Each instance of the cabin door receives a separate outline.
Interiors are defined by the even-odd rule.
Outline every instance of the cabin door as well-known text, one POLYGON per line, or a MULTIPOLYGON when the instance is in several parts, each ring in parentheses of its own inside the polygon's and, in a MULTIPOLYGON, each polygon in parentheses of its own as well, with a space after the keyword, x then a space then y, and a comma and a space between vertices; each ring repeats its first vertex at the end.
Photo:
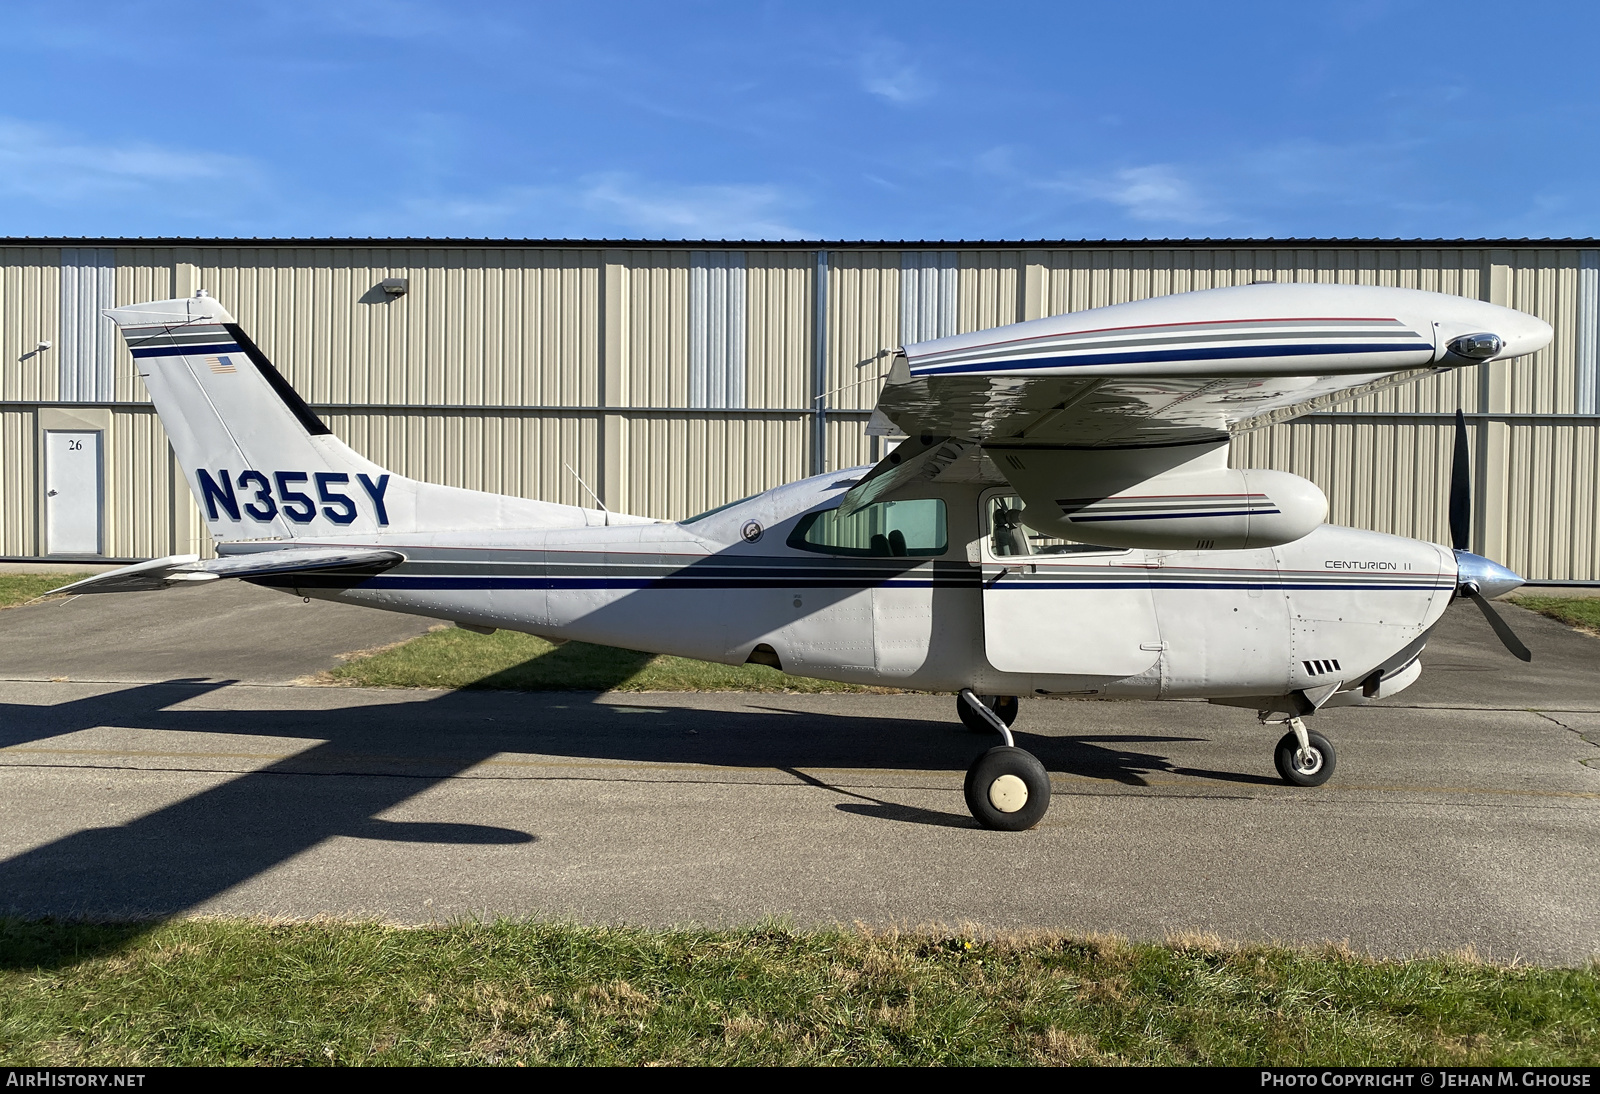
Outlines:
POLYGON ((987 659, 996 670, 1019 673, 1126 677, 1140 674, 1155 664, 1162 650, 1150 582, 1152 557, 1145 552, 1080 545, 1042 534, 1027 525, 1020 497, 1000 491, 981 499, 984 628, 987 659))

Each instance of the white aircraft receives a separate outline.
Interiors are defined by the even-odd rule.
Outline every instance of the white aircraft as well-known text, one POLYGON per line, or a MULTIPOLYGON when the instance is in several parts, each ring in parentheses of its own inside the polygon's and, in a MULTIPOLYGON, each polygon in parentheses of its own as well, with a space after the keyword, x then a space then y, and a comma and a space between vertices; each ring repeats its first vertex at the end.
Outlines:
POLYGON ((1039 822, 1051 798, 1047 771, 1010 736, 1020 695, 1147 699, 1197 698, 1256 710, 1262 722, 1289 725, 1274 751, 1278 772, 1292 785, 1321 785, 1335 770, 1334 747, 1304 722, 1318 710, 1388 698, 1418 678, 1422 646, 1454 596, 1472 597, 1514 654, 1529 655, 1484 600, 1522 584, 1511 571, 1465 550, 1469 524, 1466 440, 1459 411, 1451 516, 1453 547, 1324 524, 1328 503, 1317 485, 1288 473, 1227 467, 1231 435, 1428 374, 1532 353, 1551 342, 1550 326, 1518 311, 1453 296, 1377 287, 1262 284, 1181 294, 1069 314, 909 346, 894 352, 873 423, 908 437, 875 466, 811 477, 676 523, 416 482, 372 464, 332 435, 217 300, 206 294, 107 310, 126 339, 217 544, 218 559, 174 556, 112 570, 61 590, 76 593, 155 590, 232 577, 303 595, 452 620, 472 630, 500 628, 728 663, 761 663, 813 678, 956 693, 961 721, 1005 740, 973 761, 964 788, 973 817, 988 827, 1021 831, 1039 822))

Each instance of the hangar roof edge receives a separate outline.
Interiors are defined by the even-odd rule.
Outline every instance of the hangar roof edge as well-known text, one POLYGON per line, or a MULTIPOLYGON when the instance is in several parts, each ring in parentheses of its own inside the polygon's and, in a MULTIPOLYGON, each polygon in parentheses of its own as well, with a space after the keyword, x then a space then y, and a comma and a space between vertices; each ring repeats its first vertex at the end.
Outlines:
POLYGON ((1552 238, 1255 238, 944 240, 563 239, 435 237, 0 237, 0 246, 113 247, 280 247, 429 248, 779 250, 1008 250, 1200 248, 1283 249, 1373 247, 1396 248, 1459 248, 1600 247, 1600 239, 1574 237, 1552 238))

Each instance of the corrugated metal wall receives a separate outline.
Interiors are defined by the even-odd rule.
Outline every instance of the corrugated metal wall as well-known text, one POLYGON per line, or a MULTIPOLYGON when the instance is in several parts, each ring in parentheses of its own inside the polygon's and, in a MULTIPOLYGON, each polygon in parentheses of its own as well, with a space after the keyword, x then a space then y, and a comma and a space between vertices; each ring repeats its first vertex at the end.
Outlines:
POLYGON ((598 481, 599 413, 521 412, 490 408, 428 409, 389 408, 357 411, 323 412, 322 416, 333 432, 376 463, 408 477, 487 491, 590 506, 594 505, 578 480, 592 485, 598 481))
POLYGON ((58 397, 65 401, 94 402, 113 400, 117 337, 115 324, 101 312, 115 303, 115 248, 63 248, 61 252, 60 321, 60 342, 54 354, 58 362, 58 397))
POLYGON ((216 248, 199 253, 188 279, 223 302, 302 394, 313 405, 498 406, 595 406, 599 398, 599 261, 594 252, 446 248, 396 250, 307 248, 286 249, 216 248), (393 276, 409 278, 409 293, 393 297, 380 289, 382 279, 393 276))
POLYGON ((688 406, 695 408, 741 408, 745 406, 747 293, 745 254, 740 251, 691 251, 689 304, 690 312, 689 391, 688 406))
POLYGON ((572 503, 589 503, 591 489, 613 508, 673 519, 824 469, 867 463, 876 452, 864 429, 892 349, 906 341, 1181 291, 1265 280, 1398 285, 1470 296, 1529 310, 1555 325, 1556 343, 1532 360, 1430 379, 1239 439, 1233 462, 1296 471, 1325 488, 1335 522, 1433 539, 1444 538, 1452 415, 1459 405, 1472 422, 1478 498, 1475 546, 1534 579, 1600 580, 1596 461, 1600 461, 1600 253, 1591 241, 1558 246, 1059 246, 830 247, 818 249, 764 244, 617 246, 216 244, 32 245, 0 246, 0 446, 0 555, 25 558, 39 553, 40 407, 108 407, 106 551, 123 559, 205 548, 201 526, 121 340, 106 341, 98 307, 208 290, 225 304, 341 437, 396 472, 442 482, 572 503), (383 292, 384 277, 408 278, 404 296, 383 292))
POLYGON ((40 340, 60 341, 60 249, 40 247, 0 247, 0 342, 5 354, 0 372, 0 405, 57 400, 59 387, 58 360, 49 351, 37 348, 40 340))
POLYGON ((1577 328, 1575 334, 1576 412, 1582 414, 1600 414, 1600 378, 1596 374, 1600 367, 1600 250, 1581 250, 1579 254, 1577 313, 1577 328))
POLYGON ((36 458, 39 442, 36 410, 5 405, 0 409, 0 510, 0 554, 7 556, 30 556, 38 553, 39 475, 36 458))

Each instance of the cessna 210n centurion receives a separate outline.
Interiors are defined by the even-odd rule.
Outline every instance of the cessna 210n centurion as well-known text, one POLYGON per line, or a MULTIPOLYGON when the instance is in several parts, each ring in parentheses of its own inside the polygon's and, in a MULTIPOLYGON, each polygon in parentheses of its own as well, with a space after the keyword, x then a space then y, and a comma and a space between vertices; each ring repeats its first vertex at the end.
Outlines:
POLYGON ((1459 414, 1451 515, 1453 547, 1324 524, 1328 503, 1317 485, 1289 473, 1228 467, 1230 436, 1392 384, 1534 352, 1551 342, 1551 327, 1530 315, 1472 300, 1405 289, 1263 283, 1148 299, 912 345, 892 353, 873 428, 907 437, 875 466, 803 479, 678 523, 411 481, 369 462, 331 434, 218 301, 206 295, 109 309, 133 353, 221 557, 172 556, 100 574, 62 592, 148 591, 235 577, 284 591, 448 620, 728 663, 754 662, 826 679, 956 693, 961 721, 1005 740, 973 761, 964 790, 974 818, 993 829, 1026 830, 1045 814, 1052 785, 1041 763, 1011 738, 1020 695, 1148 699, 1200 698, 1257 711, 1262 721, 1290 727, 1274 749, 1277 769, 1290 784, 1319 785, 1334 772, 1334 747, 1305 723, 1318 710, 1390 697, 1418 678, 1422 648, 1453 597, 1472 597, 1514 654, 1529 655, 1485 601, 1522 583, 1510 570, 1468 552, 1467 446, 1459 414))

